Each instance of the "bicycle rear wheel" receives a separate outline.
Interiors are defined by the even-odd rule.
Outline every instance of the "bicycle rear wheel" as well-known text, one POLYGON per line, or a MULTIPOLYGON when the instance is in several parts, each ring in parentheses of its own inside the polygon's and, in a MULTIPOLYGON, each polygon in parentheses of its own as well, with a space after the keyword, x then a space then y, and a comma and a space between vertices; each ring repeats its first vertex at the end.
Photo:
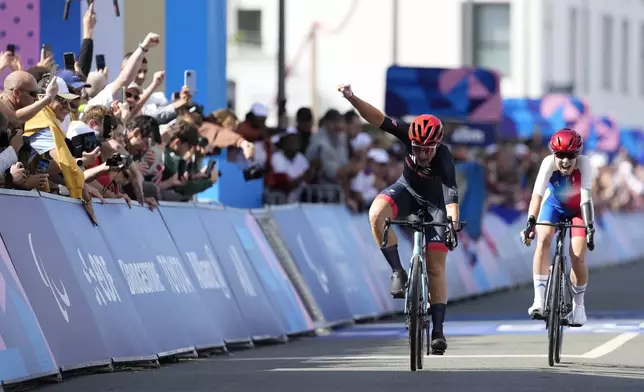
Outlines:
MULTIPOLYGON (((422 358, 422 334, 421 321, 419 316, 420 290, 420 258, 417 256, 412 259, 412 268, 410 280, 410 289, 408 297, 410 302, 409 313, 409 333, 410 355, 410 365, 411 371, 416 371, 419 363, 419 354, 422 358)), ((420 367, 422 369, 422 362, 420 367)))
POLYGON ((549 366, 554 366, 555 360, 555 356, 558 350, 560 332, 560 305, 561 283, 561 267, 562 263, 561 256, 557 255, 552 269, 550 279, 551 285, 549 291, 549 295, 548 302, 549 308, 547 324, 549 345, 548 354, 548 358, 549 366))

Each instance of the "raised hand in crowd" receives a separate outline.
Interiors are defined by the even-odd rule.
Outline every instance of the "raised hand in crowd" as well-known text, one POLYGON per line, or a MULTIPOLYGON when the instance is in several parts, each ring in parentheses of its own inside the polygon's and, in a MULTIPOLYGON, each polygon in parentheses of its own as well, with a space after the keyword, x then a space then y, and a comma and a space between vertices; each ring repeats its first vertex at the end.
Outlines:
POLYGON ((125 123, 129 118, 131 114, 129 107, 129 103, 125 102, 114 101, 112 105, 112 111, 115 116, 119 118, 125 123))
POLYGON ((50 101, 53 101, 56 97, 59 91, 58 83, 56 82, 56 78, 51 78, 51 79, 46 87, 45 92, 45 97, 50 99, 50 101))
POLYGON ((14 61, 14 56, 12 52, 6 51, 2 51, 4 52, 0 52, 0 71, 1 71, 9 67, 11 67, 14 61))
POLYGON ((148 33, 148 34, 144 40, 141 45, 144 50, 147 50, 155 47, 159 45, 160 41, 160 35, 155 33, 150 32, 152 33, 148 33))
POLYGON ((94 10, 94 3, 92 2, 89 6, 83 17, 82 26, 83 24, 83 39, 92 39, 96 25, 97 20, 96 18, 96 14, 94 10))
POLYGON ((22 62, 20 57, 17 53, 12 56, 13 57, 10 67, 13 71, 19 71, 23 70, 23 67, 22 62))
POLYGON ((55 60, 52 54, 47 52, 43 48, 41 51, 40 55, 40 59, 38 63, 37 64, 38 67, 42 67, 51 70, 51 69, 55 62, 55 60))
POLYGON ((155 89, 160 87, 163 83, 165 80, 165 71, 158 71, 154 73, 153 78, 152 85, 156 86, 155 87, 155 89))

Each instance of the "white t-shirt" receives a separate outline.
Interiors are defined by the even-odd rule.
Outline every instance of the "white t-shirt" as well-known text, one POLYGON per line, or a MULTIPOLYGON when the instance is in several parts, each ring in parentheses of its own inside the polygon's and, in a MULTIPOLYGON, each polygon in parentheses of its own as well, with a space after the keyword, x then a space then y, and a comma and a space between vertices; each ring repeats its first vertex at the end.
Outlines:
POLYGON ((102 106, 111 107, 112 103, 115 101, 113 92, 113 88, 114 82, 110 83, 93 98, 89 100, 85 107, 85 110, 93 106, 102 106))
POLYGON ((366 174, 364 170, 358 173, 355 177, 351 179, 350 186, 351 190, 358 193, 362 196, 364 202, 369 203, 375 199, 379 192, 375 186, 375 177, 374 173, 366 174))
MULTIPOLYGON (((309 168, 309 162, 303 154, 298 152, 292 161, 286 158, 286 157, 282 151, 277 151, 272 154, 271 161, 272 168, 275 173, 283 173, 288 175, 291 180, 299 177, 305 173, 309 168)), ((289 202, 297 202, 304 186, 302 182, 298 187, 290 192, 287 198, 289 202)))

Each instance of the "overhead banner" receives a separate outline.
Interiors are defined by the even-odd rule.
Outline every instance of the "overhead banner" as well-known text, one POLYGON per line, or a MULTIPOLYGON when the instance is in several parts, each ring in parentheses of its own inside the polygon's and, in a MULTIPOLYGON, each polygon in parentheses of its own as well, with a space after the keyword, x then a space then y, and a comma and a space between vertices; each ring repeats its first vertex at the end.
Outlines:
POLYGON ((329 262, 324 252, 316 239, 316 235, 299 206, 289 205, 271 209, 270 213, 277 225, 281 237, 286 244, 304 280, 308 286, 325 319, 331 324, 345 323, 351 321, 353 317, 343 293, 343 289, 335 278, 335 270, 329 266, 329 262))
POLYGON ((250 341, 250 332, 241 315, 237 302, 221 265, 220 259, 215 255, 214 248, 205 232, 200 219, 197 208, 187 205, 183 207, 172 204, 163 203, 161 211, 163 219, 175 243, 186 263, 190 266, 189 271, 199 288, 200 293, 212 316, 217 322, 225 343, 241 343, 250 341))
MULTIPOLYGON (((0 233, 5 242, 10 257, 14 264, 16 271, 52 351, 56 363, 63 369, 73 369, 93 365, 108 364, 111 356, 89 305, 57 234, 56 229, 49 217, 42 198, 9 195, 1 194, 0 199, 0 214, 4 217, 0 221, 0 233)), ((82 209, 80 205, 75 206, 82 209)))
POLYGON ((111 358, 117 362, 123 361, 130 362, 141 359, 141 356, 156 360, 156 353, 152 343, 128 292, 127 286, 98 228, 93 226, 79 202, 69 198, 43 195, 42 199, 55 230, 58 234, 66 254, 65 261, 70 263, 96 321, 111 358), (69 224, 70 220, 74 221, 73 225, 69 224), (113 320, 121 320, 115 324, 113 320))
POLYGON ((50 349, 12 263, 4 242, 0 236, 0 376, 0 384, 57 374, 59 371, 50 349))
POLYGON ((244 321, 249 328, 251 336, 254 340, 279 339, 287 334, 287 329, 282 320, 276 316, 277 311, 273 307, 250 262, 236 234, 232 224, 232 218, 229 211, 218 209, 203 208, 199 212, 199 216, 206 231, 214 247, 228 281, 239 306, 244 321))
POLYGON ((289 334, 298 334, 314 330, 314 324, 302 300, 277 259, 255 219, 250 213, 242 210, 231 210, 229 216, 235 231, 249 259, 253 265, 258 276, 265 289, 274 308, 280 312, 283 321, 287 327, 289 334))
POLYGON ((385 112, 390 116, 402 118, 409 115, 432 114, 442 118, 465 123, 498 124, 502 118, 502 101, 500 91, 500 75, 494 71, 480 68, 458 68, 454 69, 440 68, 420 68, 393 66, 388 68, 386 78, 385 112))

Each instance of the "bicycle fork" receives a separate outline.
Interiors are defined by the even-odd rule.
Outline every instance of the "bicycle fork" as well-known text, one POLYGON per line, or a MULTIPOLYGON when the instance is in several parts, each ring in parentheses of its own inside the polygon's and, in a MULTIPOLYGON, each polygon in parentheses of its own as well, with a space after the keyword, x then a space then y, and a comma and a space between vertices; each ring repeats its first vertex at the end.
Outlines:
MULTIPOLYGON (((420 270, 419 277, 421 279, 420 296, 421 294, 419 311, 422 314, 418 315, 423 317, 423 326, 426 326, 430 312, 429 293, 428 280, 426 270, 425 259, 423 255, 423 251, 425 246, 425 241, 424 234, 420 232, 414 232, 414 240, 413 255, 408 270, 408 276, 407 289, 405 290, 404 311, 404 315, 409 316, 409 288, 411 284, 415 284, 417 282, 412 282, 413 277, 412 270, 414 263, 419 263, 420 270)), ((407 316, 406 320, 406 328, 408 328, 409 318, 407 316)))

